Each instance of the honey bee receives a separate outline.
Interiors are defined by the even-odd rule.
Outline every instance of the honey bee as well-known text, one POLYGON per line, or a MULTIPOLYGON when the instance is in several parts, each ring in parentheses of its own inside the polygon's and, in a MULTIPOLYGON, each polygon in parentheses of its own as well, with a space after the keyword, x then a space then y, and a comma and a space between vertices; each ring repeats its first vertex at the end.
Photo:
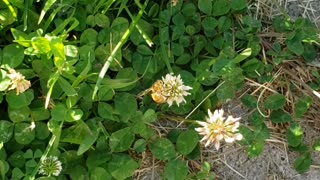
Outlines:
POLYGON ((168 97, 163 96, 161 93, 155 92, 157 93, 152 93, 151 96, 154 102, 158 103, 156 104, 161 104, 166 102, 167 98, 168 97))
POLYGON ((153 83, 153 85, 149 88, 145 90, 138 95, 138 97, 141 97, 146 95, 150 93, 151 91, 151 96, 154 102, 158 103, 156 104, 161 104, 166 102, 167 98, 168 97, 164 96, 162 92, 163 92, 163 81, 161 80, 157 80, 157 81, 153 83))
POLYGON ((167 97, 162 94, 163 90, 163 81, 161 80, 157 80, 152 86, 151 88, 150 88, 152 92, 151 96, 155 103, 156 102, 157 104, 161 104, 166 102, 167 98, 167 97))

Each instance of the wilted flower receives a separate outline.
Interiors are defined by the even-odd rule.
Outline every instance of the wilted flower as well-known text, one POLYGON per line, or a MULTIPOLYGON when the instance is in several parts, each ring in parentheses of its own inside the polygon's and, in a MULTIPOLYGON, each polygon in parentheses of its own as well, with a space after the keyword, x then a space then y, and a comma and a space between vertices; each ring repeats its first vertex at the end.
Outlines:
POLYGON ((233 118, 232 116, 228 116, 226 121, 224 115, 223 117, 224 112, 222 109, 220 110, 216 110, 213 115, 209 109, 208 112, 209 117, 207 119, 206 117, 206 122, 201 121, 197 121, 198 124, 202 126, 203 127, 195 128, 195 129, 200 135, 204 135, 200 142, 206 141, 205 145, 206 147, 213 142, 217 151, 220 147, 220 141, 225 140, 225 142, 230 143, 234 142, 236 140, 241 140, 243 136, 239 133, 237 133, 240 124, 239 120, 242 118, 233 118))
POLYGON ((19 95, 19 93, 22 93, 28 89, 31 85, 30 81, 24 79, 26 78, 20 73, 15 71, 14 69, 10 68, 8 69, 9 73, 7 75, 11 80, 11 84, 8 90, 11 90, 16 89, 16 94, 19 95))
POLYGON ((49 156, 51 157, 46 157, 41 163, 40 167, 39 174, 41 174, 49 176, 58 176, 60 173, 62 169, 62 167, 61 163, 56 156, 49 156))
POLYGON ((164 77, 162 77, 162 80, 158 80, 154 83, 150 89, 151 89, 152 93, 151 95, 154 101, 159 104, 167 102, 169 104, 169 108, 173 103, 175 101, 178 106, 182 102, 186 102, 184 98, 184 96, 191 95, 187 91, 193 88, 183 85, 183 82, 180 76, 181 75, 175 76, 171 75, 173 74, 168 74, 164 77))

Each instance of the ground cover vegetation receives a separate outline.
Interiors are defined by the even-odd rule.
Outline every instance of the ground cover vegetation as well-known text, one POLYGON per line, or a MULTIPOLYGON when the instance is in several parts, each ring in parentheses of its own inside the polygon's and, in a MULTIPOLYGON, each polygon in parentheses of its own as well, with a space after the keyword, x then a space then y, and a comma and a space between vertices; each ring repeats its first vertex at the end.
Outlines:
POLYGON ((46 1, 22 0, 1 0, 0 6, 0 175, 2 179, 125 179, 138 176, 139 172, 149 167, 148 160, 160 162, 163 168, 162 179, 215 179, 210 163, 201 161, 201 149, 206 147, 218 149, 227 143, 237 143, 247 149, 248 156, 254 158, 262 152, 265 140, 270 137, 270 125, 282 129, 290 151, 296 151, 299 155, 293 165, 299 173, 307 172, 312 163, 311 152, 320 150, 320 138, 310 147, 304 144, 301 123, 307 123, 306 119, 317 113, 320 83, 319 71, 315 66, 305 71, 300 68, 316 60, 320 41, 319 31, 309 20, 300 18, 293 22, 285 13, 277 17, 269 24, 253 17, 246 0, 174 0, 170 1, 106 0, 50 0, 46 1), (250 109, 248 121, 241 123, 241 118, 220 109, 223 103, 240 95, 243 105, 250 109), (159 121, 174 121, 184 128, 159 129, 152 124, 159 121), (261 32, 264 26, 272 29, 267 33, 261 32))

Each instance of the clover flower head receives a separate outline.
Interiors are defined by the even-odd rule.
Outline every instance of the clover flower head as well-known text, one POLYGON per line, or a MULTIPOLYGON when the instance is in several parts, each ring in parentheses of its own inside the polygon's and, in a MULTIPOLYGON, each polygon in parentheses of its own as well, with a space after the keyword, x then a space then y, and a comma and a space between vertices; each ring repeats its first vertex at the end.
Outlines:
POLYGON ((56 156, 48 156, 50 157, 46 157, 41 163, 40 167, 39 174, 42 174, 48 176, 58 176, 60 173, 62 169, 62 167, 61 163, 56 156))
POLYGON ((167 103, 169 104, 169 107, 173 105, 174 100, 179 107, 179 103, 186 102, 184 96, 190 95, 190 93, 186 91, 193 89, 191 87, 187 86, 185 86, 182 80, 180 75, 176 76, 175 76, 171 73, 169 74, 168 74, 160 80, 158 80, 148 89, 144 91, 137 96, 142 96, 150 92, 151 92, 151 96, 154 101, 158 104, 167 103))
POLYGON ((233 118, 232 116, 224 117, 224 112, 221 108, 221 110, 216 110, 213 114, 209 109, 208 112, 209 117, 207 119, 206 117, 206 122, 201 121, 197 121, 198 124, 203 127, 195 128, 195 129, 200 135, 204 135, 200 142, 202 142, 206 141, 205 146, 206 147, 210 145, 212 143, 214 144, 216 149, 219 150, 220 146, 220 141, 224 140, 225 142, 230 143, 234 142, 236 140, 241 140, 243 136, 239 133, 237 133, 240 125, 240 124, 239 120, 242 118, 233 118))
POLYGON ((8 90, 11 90, 16 89, 16 95, 18 95, 23 92, 30 88, 31 84, 30 81, 24 79, 26 78, 20 73, 15 71, 14 69, 10 68, 8 69, 9 73, 7 75, 11 80, 11 84, 8 90))

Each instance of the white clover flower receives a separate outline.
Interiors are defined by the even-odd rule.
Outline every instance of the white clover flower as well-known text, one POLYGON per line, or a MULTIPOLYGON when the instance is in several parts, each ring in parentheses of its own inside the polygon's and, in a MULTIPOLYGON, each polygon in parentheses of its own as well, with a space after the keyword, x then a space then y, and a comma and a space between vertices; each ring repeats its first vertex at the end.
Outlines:
POLYGON ((187 91, 192 89, 192 87, 186 86, 184 85, 180 75, 176 76, 172 76, 174 75, 171 73, 169 74, 168 74, 164 77, 162 77, 163 87, 163 89, 162 94, 166 97, 167 97, 166 101, 169 105, 169 107, 173 104, 174 100, 179 107, 179 104, 186 101, 183 97, 191 94, 188 92, 187 91))
POLYGON ((238 127, 240 126, 240 122, 238 121, 242 118, 233 118, 232 116, 228 116, 226 120, 225 121, 224 112, 221 108, 221 110, 216 110, 213 115, 209 109, 208 112, 209 117, 207 119, 206 117, 206 122, 201 121, 197 121, 198 124, 203 127, 195 128, 195 129, 199 134, 204 136, 201 140, 200 142, 206 141, 205 146, 206 147, 212 143, 214 143, 216 149, 219 150, 220 146, 220 141, 224 140, 225 142, 230 143, 234 142, 236 140, 240 140, 242 139, 242 135, 236 132, 238 132, 238 127))
POLYGON ((60 173, 62 169, 62 167, 61 163, 56 156, 48 156, 50 157, 46 157, 41 163, 40 167, 39 174, 42 174, 48 176, 58 176, 60 173))
POLYGON ((18 95, 23 92, 30 88, 31 84, 30 81, 24 79, 26 78, 20 73, 15 71, 14 69, 10 68, 8 69, 9 73, 7 75, 11 80, 11 84, 8 90, 11 90, 16 89, 16 95, 18 95))

